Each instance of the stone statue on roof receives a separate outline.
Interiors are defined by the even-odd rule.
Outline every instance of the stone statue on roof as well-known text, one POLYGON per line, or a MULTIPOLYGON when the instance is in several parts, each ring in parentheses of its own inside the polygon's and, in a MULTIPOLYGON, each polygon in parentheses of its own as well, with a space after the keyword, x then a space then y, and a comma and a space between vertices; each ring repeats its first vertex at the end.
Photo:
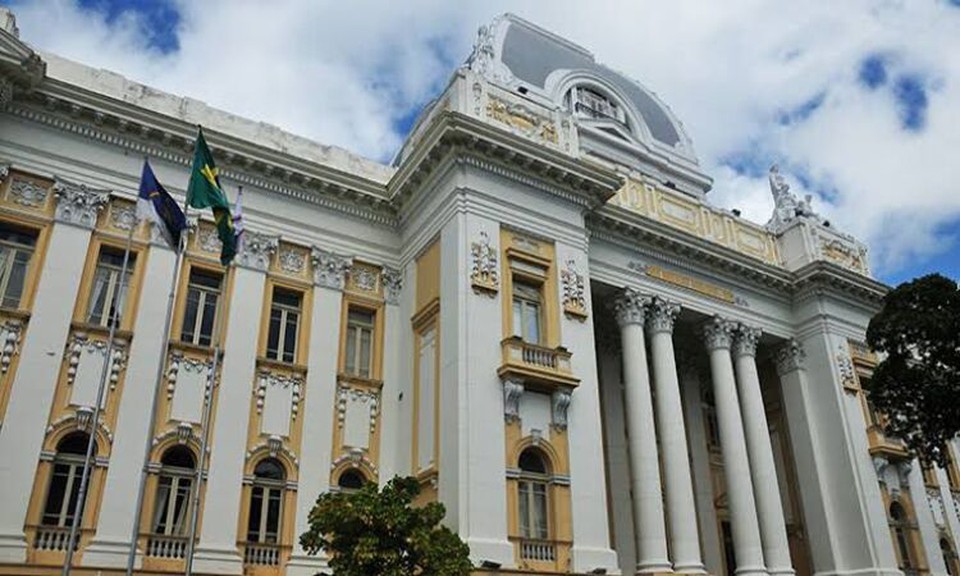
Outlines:
POLYGON ((802 201, 794 194, 780 172, 778 165, 774 164, 770 168, 768 178, 771 191, 775 204, 774 212, 770 220, 767 224, 767 228, 775 232, 779 232, 791 222, 799 218, 807 218, 819 224, 823 224, 823 219, 813 211, 811 205, 813 195, 807 194, 802 201))

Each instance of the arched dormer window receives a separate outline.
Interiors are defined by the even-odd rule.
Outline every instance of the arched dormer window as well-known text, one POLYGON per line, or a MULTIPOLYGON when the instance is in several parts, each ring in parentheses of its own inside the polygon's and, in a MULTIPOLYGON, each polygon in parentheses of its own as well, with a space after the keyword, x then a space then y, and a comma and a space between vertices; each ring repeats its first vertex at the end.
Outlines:
POLYGON ((248 521, 247 542, 251 543, 272 544, 280 544, 280 529, 286 477, 286 473, 282 464, 274 458, 267 458, 258 463, 254 470, 254 478, 251 492, 248 521))
POLYGON ((185 536, 187 530, 190 506, 191 489, 195 474, 196 465, 193 453, 184 446, 174 446, 165 451, 161 458, 161 467, 157 486, 156 501, 151 526, 151 534, 163 536, 185 536))
POLYGON ((616 100, 597 88, 591 86, 579 85, 572 88, 567 97, 568 106, 577 116, 594 119, 615 121, 625 126, 627 125, 627 117, 624 109, 616 100))
POLYGON ((533 448, 527 448, 520 455, 519 460, 520 476, 518 484, 518 497, 520 532, 522 538, 536 540, 549 540, 549 493, 548 486, 549 470, 547 462, 543 455, 537 450, 533 448))
MULTIPOLYGON (((46 526, 51 526, 63 528, 68 527, 72 524, 81 482, 84 461, 89 440, 89 434, 82 432, 74 432, 61 439, 57 445, 53 466, 53 470, 47 492, 41 523, 46 526)), ((97 455, 97 446, 94 445, 93 456, 97 455)))

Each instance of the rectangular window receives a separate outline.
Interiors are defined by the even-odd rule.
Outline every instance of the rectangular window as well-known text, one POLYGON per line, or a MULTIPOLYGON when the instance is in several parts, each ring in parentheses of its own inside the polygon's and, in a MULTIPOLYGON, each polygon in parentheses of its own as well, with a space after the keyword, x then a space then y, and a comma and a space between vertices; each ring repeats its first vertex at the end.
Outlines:
POLYGON ((375 313, 369 310, 350 308, 348 315, 348 320, 346 336, 346 354, 345 369, 346 373, 364 378, 372 378, 373 341, 375 321, 375 313))
POLYGON ((73 520, 73 516, 79 495, 79 490, 82 471, 82 465, 58 462, 54 466, 47 497, 42 523, 48 526, 69 527, 73 520))
POLYGON ((200 269, 194 268, 190 271, 184 316, 181 333, 181 341, 201 346, 210 346, 213 340, 214 331, 217 324, 218 309, 221 293, 222 275, 214 272, 210 272, 200 269))
POLYGON ((513 333, 524 341, 533 344, 540 344, 542 331, 541 320, 542 313, 541 292, 540 286, 535 285, 514 279, 513 288, 513 333))
POLYGON ((87 307, 87 322, 101 326, 109 326, 112 321, 119 327, 127 297, 127 291, 130 286, 130 278, 133 274, 133 267, 138 256, 131 251, 127 264, 127 271, 123 278, 119 277, 123 269, 123 251, 105 246, 100 249, 100 255, 97 259, 97 268, 93 276, 93 287, 90 291, 90 301, 87 307))
POLYGON ((252 542, 270 544, 277 544, 279 540, 280 517, 282 489, 260 486, 254 486, 252 489, 248 522, 247 542, 252 542))
POLYGON ((301 311, 301 293, 279 288, 274 288, 270 315, 267 348, 266 354, 267 358, 283 362, 291 363, 295 361, 301 311))
POLYGON ((540 482, 520 481, 519 486, 519 506, 521 529, 521 537, 529 539, 544 540, 548 539, 547 518, 547 486, 540 482))
POLYGON ((192 481, 190 477, 166 475, 162 475, 159 480, 152 533, 171 536, 181 536, 185 535, 188 523, 187 518, 192 481))
POLYGON ((36 242, 36 236, 29 233, 10 228, 4 225, 0 225, 0 306, 15 309, 19 307, 28 267, 36 242))

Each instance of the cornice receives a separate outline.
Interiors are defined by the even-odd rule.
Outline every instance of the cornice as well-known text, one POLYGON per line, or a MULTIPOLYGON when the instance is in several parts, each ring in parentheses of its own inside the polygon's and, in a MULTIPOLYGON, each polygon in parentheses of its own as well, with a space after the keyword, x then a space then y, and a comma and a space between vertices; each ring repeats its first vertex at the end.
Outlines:
POLYGON ((443 111, 431 119, 431 124, 418 139, 417 148, 407 156, 388 186, 392 198, 400 210, 419 186, 432 177, 436 171, 454 165, 473 166, 557 196, 590 210, 602 205, 613 196, 623 183, 621 177, 612 170, 568 156, 494 126, 454 111, 443 111))
MULTIPOLYGON (((185 166, 190 166, 196 127, 183 121, 136 107, 48 78, 40 88, 30 95, 18 95, 6 108, 7 113, 77 135, 185 166)), ((262 147, 247 141, 209 130, 204 131, 218 159, 222 177, 390 227, 395 227, 398 221, 397 214, 387 197, 385 185, 343 171, 262 147)))
POLYGON ((869 308, 879 308, 883 298, 891 290, 888 286, 878 281, 852 271, 828 261, 814 261, 794 272, 794 290, 798 299, 826 292, 848 296, 859 303, 869 308))

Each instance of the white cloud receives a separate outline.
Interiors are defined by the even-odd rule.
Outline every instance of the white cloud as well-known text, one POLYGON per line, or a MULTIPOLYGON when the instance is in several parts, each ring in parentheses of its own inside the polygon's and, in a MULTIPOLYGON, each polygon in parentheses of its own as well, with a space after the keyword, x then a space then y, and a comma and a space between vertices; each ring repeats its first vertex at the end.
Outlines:
MULTIPOLYGON (((773 206, 764 179, 735 174, 720 159, 755 148, 763 162, 779 158, 786 167, 802 168, 817 184, 832 184, 838 194, 814 202, 838 227, 853 232, 871 244, 875 269, 884 274, 913 259, 949 248, 951 239, 937 233, 939 227, 960 218, 960 163, 950 157, 960 149, 960 12, 943 0, 869 0, 792 2, 759 0, 636 2, 555 0, 550 2, 495 0, 482 6, 441 0, 317 2, 311 0, 178 2, 182 17, 179 29, 180 51, 165 56, 149 49, 140 28, 150 24, 130 16, 107 25, 101 15, 80 10, 66 0, 39 0, 14 6, 24 39, 44 49, 95 66, 113 69, 136 80, 373 157, 389 158, 402 141, 392 124, 441 88, 457 63, 467 55, 477 27, 501 11, 512 11, 589 48, 603 62, 638 79, 668 102, 685 124, 706 167, 716 180, 712 202, 741 210, 747 217, 764 223, 773 206), (926 131, 912 135, 902 131, 891 89, 868 91, 857 85, 857 67, 864 57, 875 52, 888 56, 890 76, 908 72, 924 78, 929 102, 926 131), (805 121, 782 127, 776 120, 782 111, 794 108, 823 93, 823 104, 805 121)), ((818 193, 791 179, 795 191, 818 193)))

